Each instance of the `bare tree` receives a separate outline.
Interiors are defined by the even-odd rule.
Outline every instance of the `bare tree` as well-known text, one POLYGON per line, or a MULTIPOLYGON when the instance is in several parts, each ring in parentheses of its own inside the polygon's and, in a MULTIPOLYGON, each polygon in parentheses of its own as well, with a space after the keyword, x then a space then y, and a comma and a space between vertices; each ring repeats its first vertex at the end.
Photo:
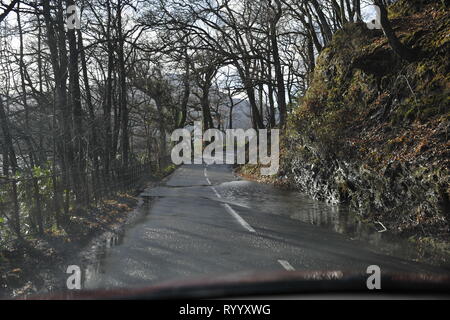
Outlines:
POLYGON ((414 53, 414 51, 403 44, 401 42, 396 35, 388 18, 388 14, 384 0, 374 0, 374 4, 379 8, 380 12, 380 20, 381 26, 385 35, 388 40, 389 44, 395 53, 400 57, 405 60, 409 61, 413 61, 417 58, 417 54, 414 53))

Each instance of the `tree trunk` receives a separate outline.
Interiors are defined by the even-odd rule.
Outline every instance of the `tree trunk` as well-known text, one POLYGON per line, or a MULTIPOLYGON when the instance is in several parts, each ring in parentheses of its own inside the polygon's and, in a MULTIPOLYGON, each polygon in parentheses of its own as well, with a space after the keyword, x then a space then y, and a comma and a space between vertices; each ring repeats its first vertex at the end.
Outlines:
POLYGON ((82 33, 81 30, 77 30, 78 42, 78 49, 80 53, 80 56, 82 71, 84 86, 86 97, 86 104, 87 104, 90 122, 89 125, 90 139, 90 150, 91 156, 93 160, 94 171, 93 182, 94 194, 96 194, 98 188, 100 183, 99 176, 100 165, 99 164, 99 157, 100 155, 99 150, 97 130, 98 131, 96 118, 92 101, 91 89, 90 89, 88 73, 86 57, 84 49, 82 33))
POLYGON ((280 126, 283 127, 285 123, 287 114, 286 96, 286 92, 284 82, 284 77, 281 65, 281 61, 278 48, 277 29, 276 27, 278 22, 281 17, 281 3, 278 1, 276 1, 277 5, 277 13, 275 19, 271 23, 270 29, 271 29, 270 35, 272 50, 274 69, 275 67, 275 75, 277 83, 277 100, 280 116, 280 126))
POLYGON ((388 18, 388 13, 386 8, 382 1, 383 0, 374 0, 375 5, 379 7, 380 11, 380 22, 384 33, 387 38, 390 45, 394 52, 401 58, 407 61, 411 62, 415 60, 416 56, 413 51, 413 50, 403 45, 397 37, 388 18))
MULTIPOLYGON (((83 135, 84 137, 83 124, 83 114, 81 100, 81 95, 78 66, 78 54, 79 56, 77 45, 76 32, 74 28, 69 28, 67 31, 67 36, 69 48, 69 63, 68 67, 69 75, 70 109, 72 110, 73 118, 74 137, 73 138, 75 160, 73 164, 72 173, 74 185, 74 189, 77 199, 80 204, 86 204, 88 200, 88 195, 86 186, 85 173, 86 165, 84 152, 85 150, 83 135)), ((72 0, 66 0, 67 7, 74 6, 75 2, 72 0)))
MULTIPOLYGON (((64 29, 64 20, 62 4, 62 0, 58 0, 57 4, 56 21, 54 21, 51 12, 49 1, 43 1, 43 13, 47 32, 47 36, 51 63, 54 75, 55 89, 55 106, 60 114, 60 130, 59 137, 63 138, 56 143, 61 155, 61 163, 63 178, 63 188, 69 191, 70 185, 70 174, 72 170, 72 177, 75 178, 77 173, 73 171, 75 167, 74 161, 71 116, 71 111, 67 102, 67 75, 68 65, 66 47, 66 39, 64 29)), ((66 200, 66 214, 69 205, 66 200)))
POLYGON ((18 169, 18 166, 15 152, 11 134, 10 130, 7 116, 4 107, 2 98, 0 95, 0 123, 2 131, 4 138, 5 151, 4 152, 4 157, 7 156, 7 166, 4 166, 4 171, 6 171, 5 175, 8 176, 8 169, 10 165, 12 171, 13 176, 18 169))
POLYGON ((210 106, 209 95, 210 88, 210 84, 205 84, 205 85, 202 89, 201 105, 202 109, 204 124, 204 128, 205 132, 206 130, 214 128, 214 123, 212 117, 210 106))
POLYGON ((119 0, 117 4, 117 16, 118 42, 118 50, 119 92, 119 102, 120 118, 121 138, 120 147, 121 145, 122 162, 122 166, 126 168, 129 166, 129 155, 130 151, 129 132, 129 112, 127 102, 128 99, 127 96, 126 73, 124 51, 124 46, 125 40, 123 36, 122 23, 122 8, 123 10, 122 0, 119 0))
POLYGON ((190 93, 190 66, 189 57, 187 51, 185 53, 185 73, 183 81, 184 88, 183 89, 183 95, 181 105, 181 110, 177 125, 175 126, 178 128, 183 128, 185 125, 187 118, 187 111, 190 93))

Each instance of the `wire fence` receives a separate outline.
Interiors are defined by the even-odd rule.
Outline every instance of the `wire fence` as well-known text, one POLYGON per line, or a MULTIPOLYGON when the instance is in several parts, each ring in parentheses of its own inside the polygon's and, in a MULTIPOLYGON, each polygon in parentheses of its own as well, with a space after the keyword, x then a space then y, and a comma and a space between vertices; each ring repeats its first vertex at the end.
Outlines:
POLYGON ((61 174, 51 174, 21 178, 0 178, 0 247, 12 241, 36 234, 43 234, 48 228, 59 228, 66 223, 70 215, 77 215, 78 211, 90 206, 95 206, 101 201, 111 197, 121 192, 125 193, 136 189, 139 184, 150 177, 159 167, 161 163, 153 162, 146 162, 125 168, 121 167, 107 170, 100 170, 83 175, 76 183, 71 179, 61 174))

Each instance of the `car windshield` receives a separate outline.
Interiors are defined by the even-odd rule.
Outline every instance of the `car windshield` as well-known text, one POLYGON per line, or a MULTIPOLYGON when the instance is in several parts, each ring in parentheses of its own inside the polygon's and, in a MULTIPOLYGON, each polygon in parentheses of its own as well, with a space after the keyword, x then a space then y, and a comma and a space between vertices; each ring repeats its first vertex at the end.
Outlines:
POLYGON ((121 298, 158 292, 164 297, 213 297, 244 294, 264 295, 316 293, 383 290, 382 281, 394 291, 420 280, 422 284, 437 286, 449 283, 450 269, 449 128, 450 10, 446 1, 366 0, 347 1, 151 0, 24 1, 12 0, 0 2, 0 298, 92 297, 121 290, 121 298))

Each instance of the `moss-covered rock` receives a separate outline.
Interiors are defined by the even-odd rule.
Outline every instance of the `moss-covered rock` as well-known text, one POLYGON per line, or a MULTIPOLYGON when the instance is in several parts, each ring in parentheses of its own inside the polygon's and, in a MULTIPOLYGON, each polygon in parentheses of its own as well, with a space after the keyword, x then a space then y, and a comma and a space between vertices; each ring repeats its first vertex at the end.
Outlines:
POLYGON ((448 137, 450 96, 450 12, 442 1, 406 1, 400 0, 390 7, 390 15, 395 30, 400 40, 420 53, 414 63, 403 61, 395 55, 381 32, 368 30, 364 24, 349 24, 335 34, 331 44, 325 48, 318 58, 310 87, 305 95, 299 99, 299 104, 289 116, 286 132, 282 139, 281 177, 289 180, 292 186, 309 194, 315 198, 335 203, 345 202, 359 211, 364 218, 381 220, 391 230, 406 234, 448 238, 450 221, 449 192, 449 141, 448 137))

